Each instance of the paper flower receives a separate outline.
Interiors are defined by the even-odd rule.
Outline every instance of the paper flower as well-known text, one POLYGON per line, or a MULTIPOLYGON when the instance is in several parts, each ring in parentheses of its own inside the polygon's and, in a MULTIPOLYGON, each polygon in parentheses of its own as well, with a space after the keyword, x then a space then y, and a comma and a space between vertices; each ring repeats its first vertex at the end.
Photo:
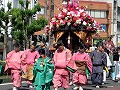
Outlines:
POLYGON ((62 12, 54 16, 55 17, 51 19, 49 27, 48 25, 47 28, 48 29, 51 31, 52 30, 56 30, 56 28, 60 30, 61 26, 65 26, 65 25, 69 26, 71 25, 76 28, 80 30, 81 30, 80 26, 84 26, 84 29, 83 30, 95 32, 97 32, 97 28, 98 29, 100 30, 101 28, 100 24, 93 19, 90 15, 85 12, 85 11, 87 7, 85 6, 81 6, 80 8, 77 2, 77 1, 73 2, 63 2, 63 9, 60 11, 62 12))

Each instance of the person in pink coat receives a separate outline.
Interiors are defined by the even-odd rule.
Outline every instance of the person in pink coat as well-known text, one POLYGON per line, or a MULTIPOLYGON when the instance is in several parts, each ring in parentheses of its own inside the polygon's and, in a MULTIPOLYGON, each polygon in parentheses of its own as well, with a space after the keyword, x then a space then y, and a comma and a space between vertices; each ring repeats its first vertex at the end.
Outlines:
POLYGON ((10 51, 7 55, 6 60, 5 72, 10 71, 11 72, 11 76, 13 83, 13 87, 14 85, 13 90, 18 90, 18 89, 21 85, 21 62, 22 58, 21 60, 23 52, 21 51, 20 50, 19 45, 20 44, 16 43, 14 45, 14 50, 10 51))
POLYGON ((55 68, 55 74, 54 72, 53 82, 55 90, 58 90, 59 87, 61 87, 65 89, 69 88, 69 72, 66 67, 66 66, 71 59, 71 57, 72 55, 70 50, 65 48, 64 47, 62 42, 60 42, 57 44, 58 48, 55 52, 54 55, 53 60, 55 68))
POLYGON ((86 84, 87 82, 86 70, 85 72, 86 68, 86 66, 89 70, 91 74, 92 72, 92 62, 88 54, 86 52, 85 54, 85 49, 83 45, 82 44, 79 48, 78 52, 74 53, 73 57, 72 58, 75 62, 77 70, 74 74, 73 72, 73 84, 75 84, 76 88, 75 86, 74 90, 79 90, 77 89, 82 90, 84 89, 81 87, 81 86, 86 84))
POLYGON ((22 78, 25 78, 29 88, 33 88, 32 81, 34 76, 33 75, 33 69, 35 61, 36 60, 41 56, 39 55, 38 51, 35 50, 35 45, 36 47, 35 43, 33 43, 30 48, 30 49, 25 50, 23 55, 22 58, 22 67, 25 73, 22 75, 22 78))

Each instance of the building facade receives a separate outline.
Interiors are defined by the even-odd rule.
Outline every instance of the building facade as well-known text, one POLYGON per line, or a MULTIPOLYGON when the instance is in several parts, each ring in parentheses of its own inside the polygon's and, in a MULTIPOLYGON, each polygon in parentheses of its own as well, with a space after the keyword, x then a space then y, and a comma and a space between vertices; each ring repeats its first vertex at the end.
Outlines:
POLYGON ((108 36, 112 35, 112 22, 111 24, 112 20, 112 3, 97 1, 93 0, 95 1, 82 1, 80 2, 80 6, 87 6, 87 8, 86 12, 93 17, 96 21, 100 23, 103 29, 104 30, 99 30, 99 34, 97 35, 93 35, 93 45, 97 45, 95 44, 101 39, 105 40, 108 36))

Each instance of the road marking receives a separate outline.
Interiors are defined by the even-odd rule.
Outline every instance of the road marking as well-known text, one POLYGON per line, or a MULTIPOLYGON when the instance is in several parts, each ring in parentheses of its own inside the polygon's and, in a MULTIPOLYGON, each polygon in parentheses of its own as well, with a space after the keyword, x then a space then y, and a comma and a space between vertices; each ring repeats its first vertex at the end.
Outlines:
MULTIPOLYGON (((0 86, 7 85, 13 84, 11 83, 2 83, 4 84, 0 84, 0 86)), ((22 83, 26 83, 26 81, 22 81, 22 83)))

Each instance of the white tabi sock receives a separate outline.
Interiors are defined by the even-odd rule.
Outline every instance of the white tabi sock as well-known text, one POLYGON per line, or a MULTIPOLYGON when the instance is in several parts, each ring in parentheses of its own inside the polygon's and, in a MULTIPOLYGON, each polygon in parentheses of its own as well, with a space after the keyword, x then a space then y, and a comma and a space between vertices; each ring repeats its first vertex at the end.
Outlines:
POLYGON ((107 71, 103 70, 103 82, 107 81, 106 80, 106 72, 107 71))
POLYGON ((56 87, 54 90, 58 90, 56 87))
POLYGON ((13 87, 13 90, 18 90, 17 87, 13 87))
POLYGON ((83 90, 84 89, 80 86, 79 85, 79 90, 83 90))
POLYGON ((76 85, 73 89, 76 90, 80 88, 76 85))

